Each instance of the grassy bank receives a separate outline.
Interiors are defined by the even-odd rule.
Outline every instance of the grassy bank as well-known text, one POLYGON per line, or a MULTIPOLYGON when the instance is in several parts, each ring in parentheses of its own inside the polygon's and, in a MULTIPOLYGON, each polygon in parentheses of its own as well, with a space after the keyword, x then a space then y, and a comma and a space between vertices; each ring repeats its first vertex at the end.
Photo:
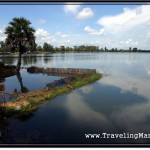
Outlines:
POLYGON ((59 95, 72 91, 72 88, 75 89, 83 86, 93 82, 100 79, 103 76, 100 74, 95 73, 97 74, 83 75, 77 76, 73 81, 71 85, 71 87, 66 84, 46 90, 39 90, 34 92, 30 92, 25 94, 21 94, 15 101, 8 102, 7 105, 7 116, 9 117, 14 115, 21 116, 27 115, 34 111, 35 110, 41 105, 49 100, 53 99, 54 98, 59 95))

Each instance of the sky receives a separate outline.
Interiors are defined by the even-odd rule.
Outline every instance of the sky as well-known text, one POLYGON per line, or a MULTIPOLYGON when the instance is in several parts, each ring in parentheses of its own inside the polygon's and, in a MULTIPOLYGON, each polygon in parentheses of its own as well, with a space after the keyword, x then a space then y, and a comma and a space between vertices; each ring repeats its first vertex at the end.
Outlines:
POLYGON ((100 3, 96 5, 81 3, 68 3, 70 2, 59 5, 55 5, 51 3, 48 5, 14 5, 0 5, 0 41, 4 41, 6 37, 4 33, 5 28, 14 17, 24 17, 32 22, 31 26, 36 30, 35 34, 36 40, 37 45, 43 45, 44 41, 54 46, 59 46, 63 45, 72 47, 78 45, 93 45, 98 46, 101 48, 107 47, 108 48, 128 49, 130 47, 136 47, 139 49, 150 50, 150 5, 145 4, 144 6, 143 4, 137 5, 138 4, 132 5, 126 4, 116 5, 114 2, 113 5, 101 5, 100 3))

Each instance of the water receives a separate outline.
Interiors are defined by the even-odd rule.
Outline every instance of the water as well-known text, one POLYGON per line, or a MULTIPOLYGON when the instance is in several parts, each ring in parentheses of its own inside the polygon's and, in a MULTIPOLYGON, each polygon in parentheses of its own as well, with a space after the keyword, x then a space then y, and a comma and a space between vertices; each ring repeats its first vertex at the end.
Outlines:
MULTIPOLYGON (((24 67, 34 66, 47 68, 52 67, 90 68, 95 69, 99 72, 106 74, 103 78, 94 83, 72 91, 71 93, 59 96, 43 105, 29 116, 25 118, 15 119, 10 121, 6 131, 7 131, 4 137, 4 143, 35 144, 102 144, 107 143, 111 144, 116 143, 122 143, 126 144, 135 143, 133 144, 140 143, 150 144, 149 139, 119 139, 115 138, 104 139, 100 138, 96 139, 85 138, 85 134, 120 133, 143 133, 150 134, 150 54, 143 53, 77 53, 75 54, 69 53, 67 54, 58 54, 40 55, 24 56, 22 63, 24 67)), ((50 82, 61 77, 52 77, 40 74, 28 74, 25 70, 21 70, 21 74, 24 85, 32 91, 43 87, 48 82, 50 82)), ((14 76, 5 79, 4 83, 7 91, 10 91, 17 87, 19 91, 19 85, 16 77, 14 76)), ((17 60, 16 56, 11 58, 4 57, 0 58, 7 64, 16 64, 17 60)))

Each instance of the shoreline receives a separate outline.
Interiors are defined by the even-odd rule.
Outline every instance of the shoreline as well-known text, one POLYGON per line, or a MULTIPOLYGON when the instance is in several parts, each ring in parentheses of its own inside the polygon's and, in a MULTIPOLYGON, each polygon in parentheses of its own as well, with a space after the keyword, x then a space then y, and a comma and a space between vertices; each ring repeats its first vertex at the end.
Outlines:
MULTIPOLYGON (((73 54, 82 53, 150 53, 150 51, 139 51, 135 52, 123 51, 113 51, 115 52, 111 51, 85 51, 77 52, 71 51, 69 52, 32 52, 28 53, 28 52, 23 54, 23 56, 26 55, 31 55, 35 54, 33 55, 38 54, 62 54, 75 53, 73 54)), ((9 56, 7 57, 15 55, 19 55, 19 53, 17 52, 15 53, 0 53, 0 58, 4 56, 9 56)), ((14 57, 18 58, 18 56, 16 56, 14 57)))
MULTIPOLYGON (((7 117, 18 116, 25 116, 30 114, 31 113, 43 104, 55 98, 60 95, 71 92, 71 91, 86 85, 94 82, 98 80, 103 76, 102 74, 94 73, 95 74, 82 75, 76 76, 74 80, 72 82, 71 87, 68 85, 67 84, 52 88, 47 90, 45 89, 39 90, 32 92, 21 94, 19 96, 16 100, 5 103, 7 104, 6 111, 6 115, 7 117)), ((4 107, 4 104, 0 104, 1 107, 4 107)))

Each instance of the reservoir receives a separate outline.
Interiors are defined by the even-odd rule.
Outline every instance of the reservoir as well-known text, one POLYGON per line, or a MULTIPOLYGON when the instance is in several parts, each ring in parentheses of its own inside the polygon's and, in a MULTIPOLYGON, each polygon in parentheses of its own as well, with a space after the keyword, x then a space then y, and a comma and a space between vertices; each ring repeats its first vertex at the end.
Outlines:
MULTIPOLYGON (((100 134, 104 133, 113 134, 136 134, 141 133, 150 134, 150 53, 122 53, 100 52, 98 53, 73 53, 41 54, 23 54, 22 65, 21 74, 23 85, 29 91, 35 91, 45 87, 45 85, 61 78, 58 76, 49 76, 45 74, 29 74, 25 68, 32 66, 47 68, 79 68, 96 69, 97 72, 105 75, 99 80, 93 83, 74 90, 70 93, 59 96, 54 99, 49 101, 41 106, 29 116, 22 118, 13 118, 9 120, 6 126, 0 129, 3 134, 2 141, 3 144, 100 144, 127 144, 131 143, 146 144, 150 144, 150 140, 145 138, 133 139, 135 138, 86 138, 84 134, 100 134)), ((0 82, 5 85, 5 92, 12 92, 15 90, 20 91, 20 85, 16 76, 11 76, 0 82)), ((0 58, 5 64, 17 65, 18 55, 1 55, 0 58)))

